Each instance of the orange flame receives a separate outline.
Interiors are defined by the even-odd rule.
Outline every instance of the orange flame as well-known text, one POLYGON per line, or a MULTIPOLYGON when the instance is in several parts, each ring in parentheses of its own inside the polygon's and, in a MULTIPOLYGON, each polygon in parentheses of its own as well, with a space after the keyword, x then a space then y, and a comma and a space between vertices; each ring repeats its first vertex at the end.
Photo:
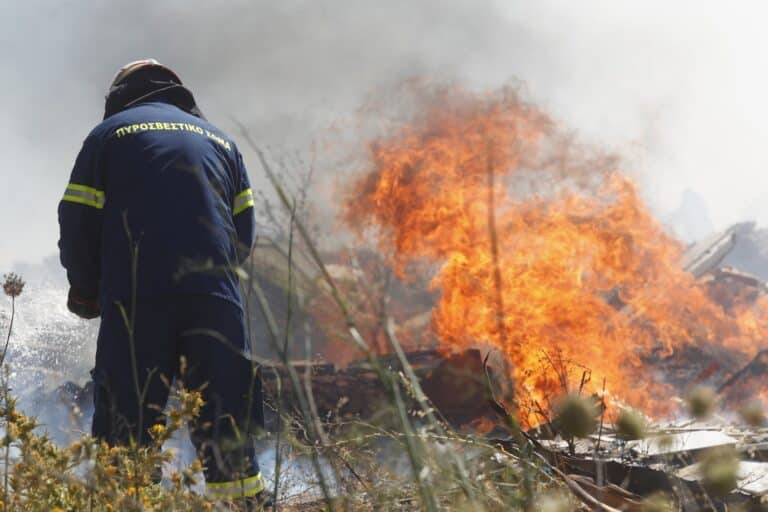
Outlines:
POLYGON ((370 166, 364 176, 352 186, 344 219, 360 231, 376 226, 381 250, 392 254, 398 272, 404 275, 407 262, 425 261, 439 264, 431 285, 442 293, 433 314, 433 329, 446 348, 459 349, 488 343, 512 362, 518 409, 522 423, 535 426, 547 417, 551 400, 564 391, 582 387, 584 392, 600 392, 605 381, 608 401, 629 404, 655 416, 670 412, 672 387, 664 380, 663 361, 691 344, 732 349, 745 361, 755 354, 768 331, 765 320, 745 305, 734 315, 727 314, 679 264, 683 249, 650 214, 633 183, 616 171, 614 158, 589 158, 557 134, 549 118, 508 90, 479 96, 455 89, 441 89, 420 107, 412 122, 370 144, 370 166))

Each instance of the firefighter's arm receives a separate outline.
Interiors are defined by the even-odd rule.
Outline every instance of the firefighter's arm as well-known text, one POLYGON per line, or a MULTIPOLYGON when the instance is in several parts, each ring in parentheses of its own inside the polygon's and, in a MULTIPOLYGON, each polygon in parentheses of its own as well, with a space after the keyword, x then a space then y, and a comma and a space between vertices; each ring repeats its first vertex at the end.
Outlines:
POLYGON ((254 197, 241 154, 237 152, 237 187, 232 210, 234 222, 237 234, 238 256, 238 261, 242 264, 249 256, 255 241, 255 226, 254 197))
POLYGON ((100 145, 95 136, 91 135, 85 141, 77 159, 58 209, 60 232, 59 248, 61 261, 66 270, 70 286, 68 305, 70 311, 84 318, 94 318, 100 315, 98 305, 98 293, 100 278, 100 253, 103 218, 103 210, 106 200, 104 189, 104 178, 99 166, 100 145))

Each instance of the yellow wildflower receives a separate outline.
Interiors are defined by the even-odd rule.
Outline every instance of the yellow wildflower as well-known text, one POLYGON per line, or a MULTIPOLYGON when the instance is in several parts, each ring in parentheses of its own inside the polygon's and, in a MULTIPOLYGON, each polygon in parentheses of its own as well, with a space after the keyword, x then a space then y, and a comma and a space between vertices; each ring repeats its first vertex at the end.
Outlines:
POLYGON ((73 456, 76 456, 80 454, 82 447, 82 443, 78 441, 74 441, 70 446, 70 451, 73 456))
POLYGON ((166 426, 162 424, 156 424, 151 427, 151 430, 152 436, 156 438, 161 436, 165 433, 166 429, 166 426))

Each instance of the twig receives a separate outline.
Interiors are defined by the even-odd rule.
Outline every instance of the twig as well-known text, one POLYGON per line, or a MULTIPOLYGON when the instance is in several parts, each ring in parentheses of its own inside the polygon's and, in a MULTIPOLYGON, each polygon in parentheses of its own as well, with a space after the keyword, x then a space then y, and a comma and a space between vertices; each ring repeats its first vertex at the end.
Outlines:
POLYGON ((495 208, 495 173, 493 157, 493 143, 489 137, 487 140, 487 177, 488 175, 487 188, 488 230, 490 239, 493 271, 497 327, 501 346, 505 346, 509 338, 505 320, 505 311, 503 295, 503 284, 499 259, 498 239, 496 223, 495 208))
POLYGON ((539 458, 547 465, 547 467, 561 478, 575 495, 582 501, 589 506, 597 510, 605 512, 621 512, 620 510, 603 503, 585 491, 579 484, 558 468, 547 461, 542 457, 539 458))
POLYGON ((604 425, 604 419, 606 408, 605 398, 606 386, 606 379, 604 376, 602 389, 601 402, 602 406, 601 409, 600 424, 598 434, 598 438, 596 444, 595 451, 596 455, 598 450, 599 452, 601 442, 604 425))
MULTIPOLYGON (((4 464, 3 487, 4 491, 3 496, 3 502, 8 503, 9 499, 8 495, 9 479, 10 449, 10 437, 7 441, 4 457, 4 464)), ((9 415, 7 414, 9 410, 8 397, 9 399, 8 374, 7 366, 4 374, 2 377, 2 391, 5 404, 6 420, 6 429, 8 428, 9 420, 9 415)))
POLYGON ((525 434, 516 420, 503 403, 496 398, 489 369, 488 362, 491 352, 489 351, 486 355, 483 361, 483 366, 487 396, 487 400, 491 408, 502 420, 512 433, 516 440, 521 444, 525 442, 525 434))
POLYGON ((277 370, 273 368, 273 372, 275 375, 276 397, 277 402, 276 407, 276 434, 275 457, 274 481, 273 494, 275 503, 274 506, 275 512, 279 512, 279 485, 280 475, 282 468, 281 440, 282 436, 282 380, 277 370))
POLYGON ((15 297, 11 295, 11 315, 6 339, 3 351, 0 357, 0 367, 4 364, 8 348, 14 322, 15 314, 15 297))
MULTIPOLYGON (((417 402, 426 416, 429 422, 441 435, 445 435, 445 432, 435 416, 433 411, 434 409, 429 402, 412 367, 406 357, 401 345, 397 339, 393 327, 393 322, 390 316, 386 318, 385 325, 385 332, 392 348, 396 354, 401 365, 413 389, 417 402)), ((452 453, 453 464, 459 477, 460 485, 467 498, 474 502, 475 500, 475 494, 469 482, 466 469, 462 461, 459 457, 452 453)))
POLYGON ((604 426, 604 419, 606 408, 605 399, 606 379, 604 376, 603 381, 603 387, 601 397, 601 406, 600 423, 597 441, 595 445, 594 455, 596 467, 596 484, 601 493, 600 497, 603 498, 605 479, 605 464, 599 452, 604 426))
MULTIPOLYGON (((311 412, 299 377, 294 367, 290 362, 286 353, 282 351, 278 342, 277 325, 264 293, 257 281, 253 280, 251 284, 266 323, 273 347, 278 353, 288 373, 291 382, 292 388, 296 394, 305 423, 309 431, 309 436, 312 441, 319 440, 314 430, 314 423, 311 416, 311 412)), ((330 511, 335 510, 333 499, 315 449, 311 449, 310 457, 327 506, 330 511)))
MULTIPOLYGON (((292 210, 291 215, 291 220, 289 228, 289 236, 288 259, 289 264, 288 287, 286 294, 287 306, 285 327, 282 350, 282 354, 287 354, 292 322, 292 316, 293 264, 293 216, 296 210, 292 210)), ((277 512, 278 497, 280 473, 282 464, 280 450, 281 433, 282 393, 282 386, 279 374, 275 369, 277 392, 277 406, 276 445, 275 478, 274 487, 275 511, 277 512)))
MULTIPOLYGON (((138 406, 137 431, 137 436, 132 451, 134 459, 134 487, 139 490, 139 466, 138 462, 139 456, 138 451, 142 444, 144 431, 144 401, 150 384, 151 374, 148 378, 143 390, 141 389, 138 371, 138 363, 136 357, 135 332, 137 309, 137 298, 139 241, 134 242, 128 221, 127 212, 123 212, 123 223, 129 246, 129 251, 131 270, 131 276, 130 319, 126 313, 124 306, 120 302, 116 303, 124 321, 128 334, 129 347, 131 359, 131 367, 138 406)), ((137 507, 140 503, 139 492, 136 492, 135 499, 137 507)))

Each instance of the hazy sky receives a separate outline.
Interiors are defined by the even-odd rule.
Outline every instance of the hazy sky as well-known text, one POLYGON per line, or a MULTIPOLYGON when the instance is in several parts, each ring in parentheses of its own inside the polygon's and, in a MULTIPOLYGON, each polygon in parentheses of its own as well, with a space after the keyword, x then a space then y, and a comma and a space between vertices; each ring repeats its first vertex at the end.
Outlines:
MULTIPOLYGON (((626 154, 648 200, 662 216, 678 207, 684 190, 691 189, 702 197, 716 226, 751 218, 768 225, 768 153, 768 73, 765 63, 768 35, 763 26, 767 9, 762 2, 649 1, 459 0, 386 1, 370 0, 191 1, 187 0, 111 2, 96 0, 28 0, 24 2, 0 2, 0 230, 0 272, 12 270, 15 262, 39 260, 55 252, 58 235, 56 208, 83 137, 101 118, 105 88, 117 68, 129 60, 152 56, 174 68, 195 93, 206 116, 226 131, 235 132, 232 116, 245 121, 261 143, 303 149, 307 141, 338 118, 345 118, 375 86, 416 75, 459 80, 478 87, 496 87, 511 80, 522 81, 530 98, 587 141, 604 145, 626 154)), ((245 152, 255 182, 261 175, 254 158, 245 152)))

